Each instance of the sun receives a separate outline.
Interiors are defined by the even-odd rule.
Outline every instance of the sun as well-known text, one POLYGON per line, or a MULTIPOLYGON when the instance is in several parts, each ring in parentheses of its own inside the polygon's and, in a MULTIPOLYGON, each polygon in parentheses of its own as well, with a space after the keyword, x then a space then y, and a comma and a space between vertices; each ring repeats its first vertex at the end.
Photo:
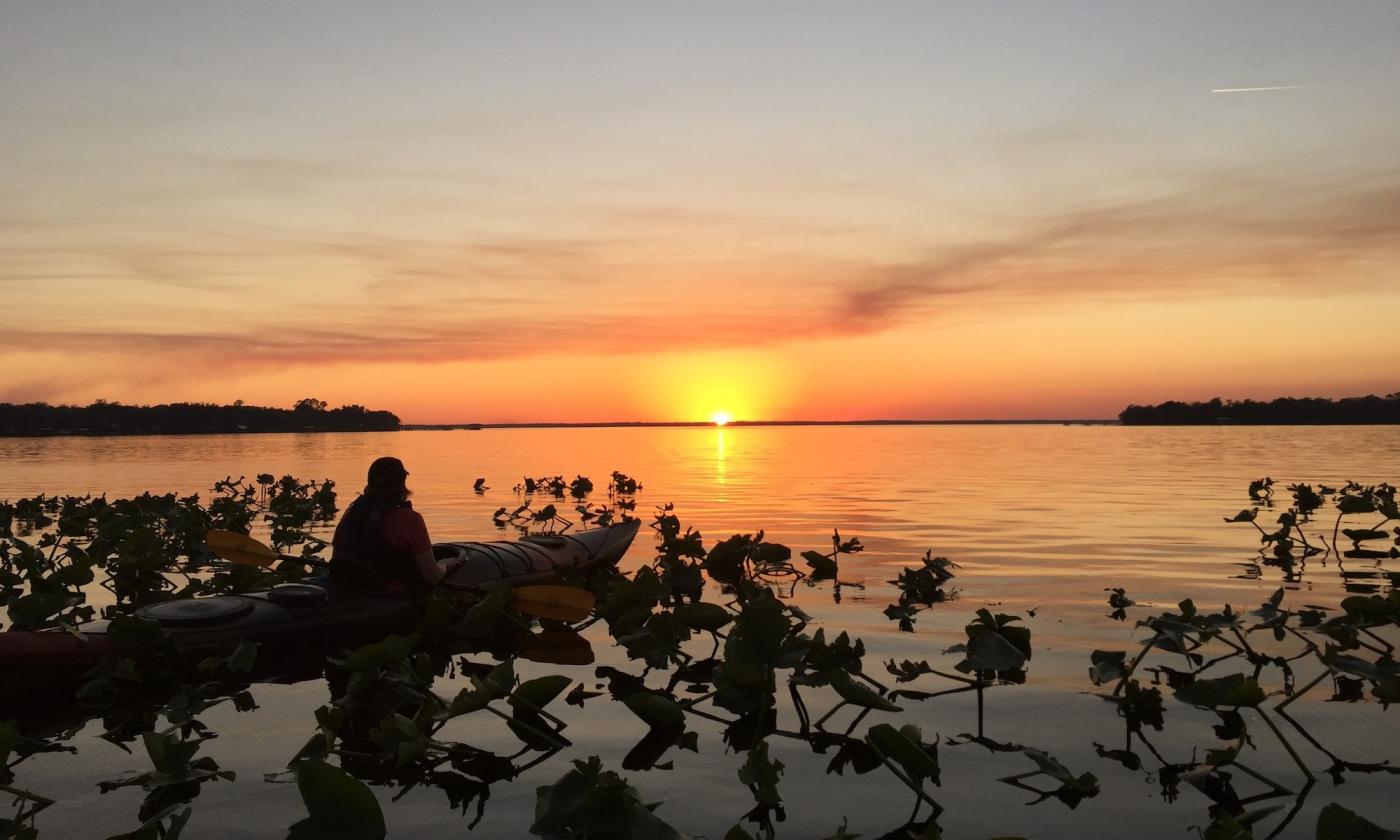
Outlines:
POLYGON ((715 425, 721 427, 726 425, 732 421, 733 417, 731 413, 727 411, 719 410, 712 414, 711 419, 715 425))

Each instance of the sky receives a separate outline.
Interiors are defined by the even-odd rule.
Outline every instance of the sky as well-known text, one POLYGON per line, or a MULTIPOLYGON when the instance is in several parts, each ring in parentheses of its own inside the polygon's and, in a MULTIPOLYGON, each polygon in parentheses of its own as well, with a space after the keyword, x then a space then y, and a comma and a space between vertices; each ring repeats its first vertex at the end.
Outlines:
POLYGON ((0 401, 245 402, 287 406, 304 396, 393 410, 408 422, 703 420, 724 411, 739 419, 1076 419, 1113 417, 1129 402, 1400 392, 1400 3, 1382 2, 669 3, 87 2, 0 0, 0 401))

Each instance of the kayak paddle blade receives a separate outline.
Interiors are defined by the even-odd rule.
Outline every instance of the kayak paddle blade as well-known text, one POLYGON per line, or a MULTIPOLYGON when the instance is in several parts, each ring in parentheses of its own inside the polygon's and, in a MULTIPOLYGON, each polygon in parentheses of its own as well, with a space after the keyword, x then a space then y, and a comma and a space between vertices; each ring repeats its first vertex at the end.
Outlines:
POLYGON ((211 551, 216 555, 234 564, 267 568, 278 562, 279 556, 275 550, 247 535, 224 530, 209 530, 206 535, 206 541, 211 551))
POLYGON ((582 621, 591 615, 596 599, 592 592, 573 587, 558 585, 529 585, 515 589, 512 605, 517 612, 542 618, 567 622, 582 621))

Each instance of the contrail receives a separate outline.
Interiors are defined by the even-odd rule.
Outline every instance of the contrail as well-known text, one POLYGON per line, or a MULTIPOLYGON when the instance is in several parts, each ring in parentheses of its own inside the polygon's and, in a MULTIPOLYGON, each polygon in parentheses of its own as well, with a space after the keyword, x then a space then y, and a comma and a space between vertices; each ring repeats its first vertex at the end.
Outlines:
POLYGON ((1229 88, 1213 89, 1209 92, 1215 94, 1238 93, 1295 90, 1300 89, 1306 89, 1314 87, 1313 85, 1286 85, 1284 86, 1271 86, 1251 87, 1229 88))

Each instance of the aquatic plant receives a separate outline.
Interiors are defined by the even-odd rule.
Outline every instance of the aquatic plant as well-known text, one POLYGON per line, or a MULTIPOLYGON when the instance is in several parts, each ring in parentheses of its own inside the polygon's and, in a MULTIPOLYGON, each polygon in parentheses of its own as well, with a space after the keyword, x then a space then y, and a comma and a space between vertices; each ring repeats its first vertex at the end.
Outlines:
MULTIPOLYGON (((912 813, 885 837, 940 837, 941 750, 982 746, 1009 764, 990 778, 1033 795, 1029 803, 1081 807, 1100 790, 1096 773, 1033 746, 995 740, 984 693, 1025 682, 1035 649, 1023 616, 977 609, 945 660, 890 659, 872 674, 865 640, 817 621, 788 599, 796 582, 839 590, 840 561, 865 547, 834 530, 830 551, 798 551, 810 573, 793 566, 794 551, 758 532, 707 540, 668 504, 655 507, 651 561, 568 582, 595 603, 590 614, 542 615, 507 585, 473 601, 434 597, 410 631, 312 661, 312 674, 325 668, 332 698, 307 718, 308 740, 270 780, 296 784, 307 812, 290 836, 381 838, 388 829, 374 789, 388 789, 394 801, 418 789, 435 789, 474 828, 483 817, 493 789, 569 748, 571 727, 602 704, 620 703, 637 738, 615 773, 597 755, 571 763, 554 784, 538 787, 531 831, 542 837, 680 837, 639 793, 635 774, 666 770, 714 729, 735 760, 730 779, 753 799, 725 818, 730 838, 771 838, 804 799, 787 788, 795 760, 778 746, 795 743, 824 758, 829 775, 883 775, 907 789, 912 813), (914 717, 920 704, 965 691, 977 693, 976 730, 948 738, 914 717), (592 680, 547 668, 522 673, 521 661, 591 665, 590 624, 614 642, 630 664, 595 667, 592 680), (491 750, 471 743, 488 730, 507 737, 491 750)), ((1280 834, 1299 811, 1317 774, 1397 773, 1392 765, 1347 761, 1310 729, 1296 701, 1330 679, 1337 702, 1391 704, 1400 694, 1393 654, 1400 599, 1395 591, 1356 593, 1335 608, 1291 607, 1282 588, 1252 610, 1205 613, 1190 599, 1134 625, 1145 634, 1137 650, 1093 650, 1087 674, 1124 736, 1093 741, 1094 755, 1159 786, 1166 800, 1196 789, 1211 803, 1201 833, 1210 838, 1280 834), (1290 755, 1295 770, 1253 766, 1266 741, 1290 755), (1200 745, 1181 731, 1186 718, 1209 721, 1214 740, 1200 745), (1259 804, 1291 795, 1295 805, 1285 814, 1259 804)), ((334 489, 265 477, 223 481, 208 505, 164 496, 126 507, 110 529, 147 528, 159 549, 133 542, 130 557, 149 561, 168 548, 158 583, 135 563, 113 587, 125 593, 110 615, 131 656, 96 668, 81 689, 111 743, 144 750, 152 768, 111 782, 148 789, 132 837, 177 836, 189 820, 202 783, 226 778, 211 755, 218 743, 200 717, 217 706, 255 707, 249 684, 262 652, 256 645, 234 644, 191 663, 154 655, 166 642, 158 626, 128 614, 139 601, 252 587, 302 575, 324 548, 313 532, 334 508, 334 489), (198 530, 215 524, 276 535, 283 558, 269 571, 226 565, 210 557, 198 530)), ((72 568, 96 538, 96 501, 39 497, 0 507, 0 523, 39 557, 5 537, 13 578, 0 578, 7 606, 33 592, 32 567, 43 591, 82 592, 72 568)), ((1387 487, 1291 485, 1293 515, 1263 545, 1271 558, 1283 539, 1298 562, 1336 546, 1319 523, 1329 502, 1339 509, 1332 529, 1363 546, 1389 535, 1372 520, 1386 514, 1387 487)), ((0 828, 31 837, 48 800, 14 782, 12 767, 42 749, 64 749, 71 734, 47 737, 0 722, 0 790, 16 798, 16 811, 0 828)), ((904 619, 949 598, 955 564, 930 552, 892 581, 904 619)), ((530 533, 559 528, 556 477, 526 480, 534 497, 497 517, 530 533)), ((614 472, 607 503, 577 502, 581 523, 601 524, 635 510, 632 479, 614 472)), ((1318 837, 1386 836, 1372 824, 1334 804, 1319 817, 1318 837)), ((1134 604, 1123 588, 1109 588, 1108 603, 1120 621, 1134 604)), ((36 627, 81 620, 67 607, 38 618, 36 627)), ((1274 483, 1259 482, 1253 519, 1273 501, 1274 483)), ((92 586, 114 563, 94 560, 92 586)), ((832 838, 857 837, 844 819, 832 838)))

